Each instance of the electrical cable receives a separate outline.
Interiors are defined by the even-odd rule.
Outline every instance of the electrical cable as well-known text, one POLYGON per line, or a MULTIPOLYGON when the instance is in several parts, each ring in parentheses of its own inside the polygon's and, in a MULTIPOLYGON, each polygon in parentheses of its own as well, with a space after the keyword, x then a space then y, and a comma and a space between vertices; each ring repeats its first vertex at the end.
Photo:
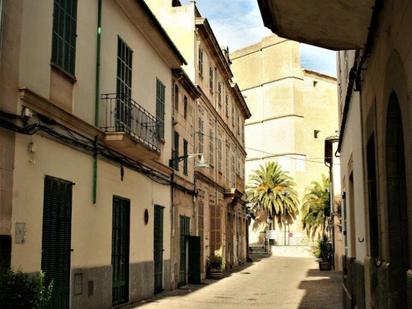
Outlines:
MULTIPOLYGON (((92 153, 96 152, 107 159, 118 163, 131 169, 135 170, 152 180, 160 184, 167 185, 171 183, 170 179, 167 175, 162 174, 151 168, 143 165, 139 162, 129 158, 128 157, 101 144, 94 145, 94 141, 60 124, 56 123, 53 125, 62 129, 68 134, 66 135, 57 131, 55 128, 42 124, 42 122, 39 118, 39 122, 22 127, 12 122, 0 119, 0 127, 18 133, 26 135, 33 135, 41 131, 61 142, 86 151, 87 152, 92 153)), ((6 115, 7 118, 13 118, 8 114, 1 111, 0 115, 6 115)), ((14 119, 25 120, 15 115, 14 119)))

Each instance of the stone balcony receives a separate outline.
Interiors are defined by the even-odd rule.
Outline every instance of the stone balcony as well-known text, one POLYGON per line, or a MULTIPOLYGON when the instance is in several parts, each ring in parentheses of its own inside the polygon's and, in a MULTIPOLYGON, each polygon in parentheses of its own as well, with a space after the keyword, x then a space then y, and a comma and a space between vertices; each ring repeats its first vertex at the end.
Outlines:
POLYGON ((111 93, 101 95, 103 118, 101 122, 101 128, 105 133, 105 142, 113 148, 120 151, 130 157, 140 160, 147 160, 159 158, 161 147, 161 141, 158 134, 159 122, 154 115, 150 113, 129 96, 117 93, 111 93))

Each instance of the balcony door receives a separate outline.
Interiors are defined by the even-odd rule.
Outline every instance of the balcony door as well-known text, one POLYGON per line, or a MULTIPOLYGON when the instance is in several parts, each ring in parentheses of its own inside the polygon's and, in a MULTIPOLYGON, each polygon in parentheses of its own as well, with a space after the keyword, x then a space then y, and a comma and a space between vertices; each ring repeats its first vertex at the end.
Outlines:
POLYGON ((122 132, 131 132, 132 118, 132 107, 131 100, 132 90, 131 92, 132 84, 132 64, 133 52, 122 39, 118 36, 118 46, 117 67, 116 90, 117 95, 115 116, 116 118, 116 127, 117 131, 122 132))

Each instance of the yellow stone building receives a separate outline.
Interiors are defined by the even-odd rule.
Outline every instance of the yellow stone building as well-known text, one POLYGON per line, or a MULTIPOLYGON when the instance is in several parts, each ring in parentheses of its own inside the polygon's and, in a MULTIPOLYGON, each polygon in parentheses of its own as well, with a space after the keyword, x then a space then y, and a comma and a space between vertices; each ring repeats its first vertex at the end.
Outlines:
POLYGON ((51 308, 108 308, 137 301, 171 287, 171 180, 172 170, 169 166, 172 150, 172 82, 175 70, 179 70, 186 61, 143 1, 62 0, 28 1, 1 1, 0 102, 0 267, 7 266, 29 273, 45 271, 47 283, 53 281, 54 285, 51 308))
MULTIPOLYGON (((300 200, 302 199, 305 189, 313 181, 320 181, 322 174, 328 177, 329 171, 323 162, 325 138, 336 135, 338 124, 337 89, 336 78, 302 68, 300 56, 300 43, 273 35, 263 39, 258 43, 233 52, 230 56, 235 79, 241 90, 252 113, 252 117, 245 122, 245 135, 246 149, 248 154, 246 162, 246 177, 266 162, 273 161, 280 163, 284 170, 289 172, 295 181, 300 200)), ((307 239, 302 230, 300 216, 294 224, 283 228, 275 227, 277 244, 299 245, 307 243, 307 239)), ((250 243, 261 242, 265 228, 262 226, 258 231, 250 231, 250 243)))
MULTIPOLYGON (((203 154, 210 166, 208 169, 195 169, 195 183, 196 197, 195 210, 198 216, 194 232, 201 238, 201 252, 202 260, 201 267, 202 277, 206 275, 207 258, 212 255, 221 255, 228 269, 246 261, 246 217, 244 193, 244 168, 246 153, 244 147, 244 120, 250 117, 250 112, 238 86, 232 82, 233 76, 227 50, 221 49, 206 18, 202 17, 193 1, 183 6, 179 1, 145 0, 188 62, 183 68, 200 93, 196 108, 195 139, 196 152, 203 154)), ((176 260, 173 269, 179 269, 176 260)))

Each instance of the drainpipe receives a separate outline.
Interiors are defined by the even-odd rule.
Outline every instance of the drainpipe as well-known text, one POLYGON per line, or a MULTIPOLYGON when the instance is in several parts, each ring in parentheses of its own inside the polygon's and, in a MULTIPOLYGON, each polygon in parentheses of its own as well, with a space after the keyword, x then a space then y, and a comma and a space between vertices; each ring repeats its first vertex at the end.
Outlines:
MULTIPOLYGON (((96 45, 96 72, 95 99, 95 127, 99 128, 100 96, 100 68, 101 46, 102 19, 102 0, 98 0, 98 10, 97 14, 98 14, 97 24, 96 45)), ((97 154, 97 150, 95 146, 95 152, 93 162, 93 191, 92 196, 93 204, 96 204, 97 196, 97 154)), ((97 136, 94 143, 97 147, 97 136)))

